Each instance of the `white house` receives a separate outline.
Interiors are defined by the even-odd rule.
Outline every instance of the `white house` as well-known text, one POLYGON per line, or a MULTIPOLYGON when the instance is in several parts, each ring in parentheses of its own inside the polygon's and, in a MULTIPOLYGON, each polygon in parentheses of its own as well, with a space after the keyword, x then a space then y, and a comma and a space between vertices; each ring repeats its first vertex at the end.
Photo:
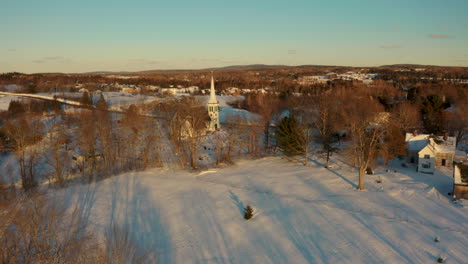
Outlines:
POLYGON ((445 136, 441 137, 425 134, 418 134, 416 130, 414 133, 406 133, 406 140, 408 149, 407 162, 417 164, 417 172, 433 174, 436 167, 452 167, 456 146, 456 141, 455 137, 448 137, 447 134, 445 136))
POLYGON ((159 89, 159 93, 164 94, 172 95, 176 95, 178 90, 179 89, 172 87, 168 87, 170 88, 161 88, 159 89))

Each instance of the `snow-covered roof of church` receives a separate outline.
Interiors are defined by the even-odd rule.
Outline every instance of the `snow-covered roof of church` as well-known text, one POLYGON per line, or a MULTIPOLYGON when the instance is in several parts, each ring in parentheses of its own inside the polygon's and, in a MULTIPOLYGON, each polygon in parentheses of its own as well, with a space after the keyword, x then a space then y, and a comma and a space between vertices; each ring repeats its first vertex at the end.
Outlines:
POLYGON ((416 152, 420 151, 427 146, 431 147, 434 152, 441 153, 450 153, 454 154, 456 147, 456 141, 455 137, 445 137, 447 138, 442 137, 425 134, 415 135, 411 133, 406 133, 405 141, 407 142, 409 151, 416 152))

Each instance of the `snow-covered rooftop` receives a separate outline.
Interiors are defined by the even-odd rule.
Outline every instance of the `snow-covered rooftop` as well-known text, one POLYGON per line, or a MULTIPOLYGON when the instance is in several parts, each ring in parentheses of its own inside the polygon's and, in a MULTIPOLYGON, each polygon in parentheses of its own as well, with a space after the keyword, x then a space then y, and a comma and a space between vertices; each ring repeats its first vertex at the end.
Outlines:
POLYGON ((460 185, 468 185, 468 165, 459 163, 460 164, 455 164, 454 169, 454 183, 460 185))
POLYGON ((405 141, 408 143, 408 149, 413 152, 419 152, 429 144, 435 152, 442 153, 455 153, 456 143, 455 137, 441 137, 425 134, 415 135, 411 133, 406 133, 405 141))
POLYGON ((429 141, 428 139, 428 135, 414 135, 411 133, 406 133, 406 137, 405 140, 408 144, 408 149, 409 151, 418 152, 424 148, 425 147, 426 147, 429 141))

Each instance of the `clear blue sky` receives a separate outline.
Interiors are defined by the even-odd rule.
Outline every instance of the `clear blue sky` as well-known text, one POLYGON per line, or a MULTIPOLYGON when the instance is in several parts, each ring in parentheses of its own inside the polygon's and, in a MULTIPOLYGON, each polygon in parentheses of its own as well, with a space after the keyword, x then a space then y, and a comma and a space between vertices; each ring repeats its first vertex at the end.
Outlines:
POLYGON ((101 0, 0 0, 0 72, 18 71, 23 72, 80 72, 104 70, 116 71, 123 70, 131 71, 152 69, 197 68, 255 63, 296 65, 307 64, 369 66, 403 63, 468 66, 468 0, 294 0, 286 1, 264 0, 246 1, 200 0, 196 1, 180 0, 101 0))

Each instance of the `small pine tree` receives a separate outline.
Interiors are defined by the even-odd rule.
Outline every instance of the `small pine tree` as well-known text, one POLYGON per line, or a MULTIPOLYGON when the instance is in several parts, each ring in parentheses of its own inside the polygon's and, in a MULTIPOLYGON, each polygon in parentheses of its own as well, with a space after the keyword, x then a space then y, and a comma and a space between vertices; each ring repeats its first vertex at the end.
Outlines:
POLYGON ((445 261, 446 260, 442 257, 439 257, 437 260, 438 263, 444 263, 445 261))
POLYGON ((248 204, 244 210, 244 216, 245 220, 248 220, 252 218, 253 216, 253 208, 249 205, 248 204))
POLYGON ((278 146, 286 156, 304 155, 305 151, 304 145, 306 141, 305 136, 296 118, 292 115, 289 117, 284 117, 281 122, 277 129, 276 133, 276 137, 278 146))
POLYGON ((108 109, 108 105, 105 99, 104 98, 103 94, 101 94, 100 98, 97 103, 96 108, 99 110, 106 110, 108 109))

